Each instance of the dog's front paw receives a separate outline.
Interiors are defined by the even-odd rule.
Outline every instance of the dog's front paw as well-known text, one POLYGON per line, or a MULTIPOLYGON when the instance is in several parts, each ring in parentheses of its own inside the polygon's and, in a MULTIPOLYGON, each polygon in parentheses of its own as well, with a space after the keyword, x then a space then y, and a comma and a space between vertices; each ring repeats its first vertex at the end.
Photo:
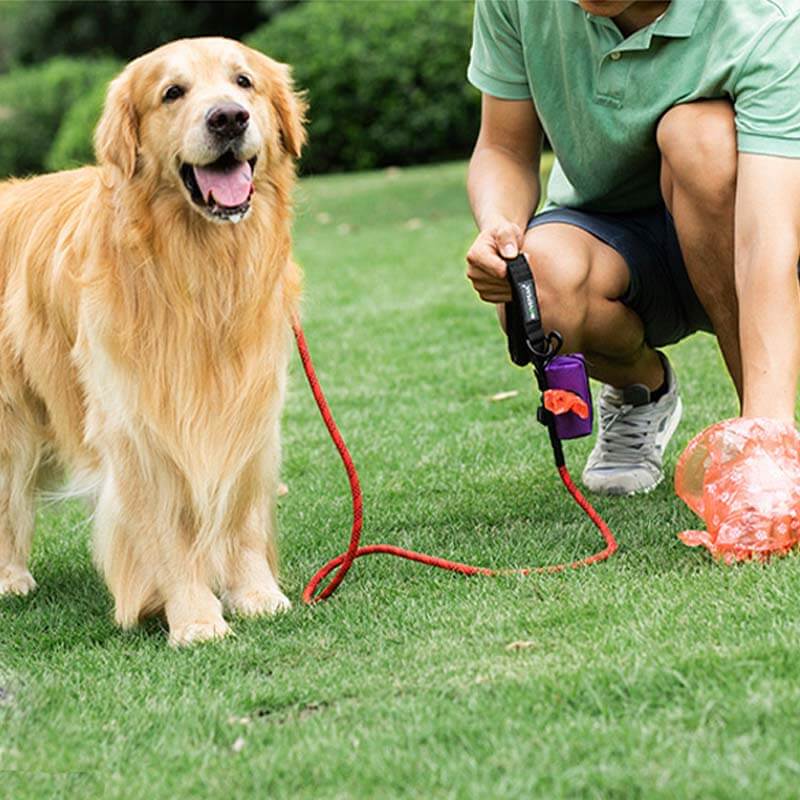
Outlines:
POLYGON ((248 617, 264 615, 272 615, 291 609, 291 603, 287 597, 277 589, 270 590, 261 588, 237 590, 227 593, 225 597, 225 602, 228 608, 232 613, 248 617))
POLYGON ((230 632, 230 628, 221 616, 217 619, 193 621, 170 628, 169 643, 175 647, 183 646, 223 638, 230 632))
POLYGON ((4 567, 0 567, 0 596, 7 595, 15 595, 22 596, 26 595, 31 591, 36 588, 36 583, 30 572, 23 567, 12 565, 8 565, 4 567))

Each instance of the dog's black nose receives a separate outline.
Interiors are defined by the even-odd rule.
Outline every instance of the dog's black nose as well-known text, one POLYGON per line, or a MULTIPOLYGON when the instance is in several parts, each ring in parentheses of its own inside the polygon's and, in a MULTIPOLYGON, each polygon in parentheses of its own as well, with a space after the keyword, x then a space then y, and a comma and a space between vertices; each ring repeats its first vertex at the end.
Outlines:
POLYGON ((211 108, 206 115, 206 125, 210 132, 222 138, 232 139, 243 134, 247 127, 250 115, 246 109, 237 103, 226 103, 211 108))

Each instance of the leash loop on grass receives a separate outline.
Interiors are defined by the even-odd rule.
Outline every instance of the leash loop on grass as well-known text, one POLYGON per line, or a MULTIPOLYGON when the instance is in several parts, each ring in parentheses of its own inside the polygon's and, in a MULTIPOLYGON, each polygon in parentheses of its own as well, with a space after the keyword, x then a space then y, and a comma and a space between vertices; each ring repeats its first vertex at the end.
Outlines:
POLYGON ((584 567, 607 559, 614 554, 618 546, 612 531, 575 485, 565 465, 557 464, 559 475, 566 489, 599 531, 607 546, 597 553, 576 561, 538 567, 495 569, 471 565, 425 554, 386 544, 359 546, 363 522, 363 504, 361 488, 355 465, 333 417, 316 374, 300 322, 295 317, 292 327, 305 374, 321 416, 343 463, 349 482, 352 499, 352 526, 348 549, 325 564, 311 579, 305 588, 302 597, 305 604, 312 604, 330 597, 343 580, 356 558, 376 554, 386 554, 466 575, 502 576, 552 573, 584 567), (337 570, 328 583, 318 592, 320 585, 335 570, 337 570))

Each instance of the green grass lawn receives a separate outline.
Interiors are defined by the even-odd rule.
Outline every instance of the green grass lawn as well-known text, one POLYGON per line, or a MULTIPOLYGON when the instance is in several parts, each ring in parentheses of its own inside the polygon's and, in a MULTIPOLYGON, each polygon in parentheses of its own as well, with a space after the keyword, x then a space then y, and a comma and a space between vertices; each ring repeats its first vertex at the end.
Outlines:
MULTIPOLYGON (((299 604, 299 593, 314 569, 344 548, 350 525, 347 483, 295 360, 284 422, 287 495, 281 501, 283 584, 296 607, 276 620, 236 621, 235 636, 221 643, 174 651, 158 621, 124 634, 111 623, 111 600, 89 561, 87 517, 78 505, 45 509, 40 516, 32 567, 41 587, 32 597, 0 602, 0 798, 240 798, 797 797, 800 769, 797 742, 800 731, 800 569, 794 557, 763 566, 722 567, 676 540, 676 532, 698 523, 674 496, 669 479, 648 497, 596 501, 622 545, 613 561, 574 573, 526 578, 464 578, 381 556, 360 560, 332 601, 310 610, 299 604)), ((475 233, 465 200, 463 164, 307 180, 300 186, 296 252, 307 273, 305 325, 321 380, 362 475, 366 506, 365 541, 387 542, 476 563, 505 566, 563 561, 600 549, 601 539, 565 494, 553 469, 546 434, 534 421, 531 373, 509 366, 491 308, 478 303, 465 279, 463 256, 475 233), (491 394, 518 389, 514 399, 492 403, 491 394)), ((688 411, 668 455, 669 472, 682 446, 704 425, 735 413, 734 397, 711 338, 701 334, 671 350, 688 411)), ((590 440, 567 444, 568 462, 579 476, 590 440)))

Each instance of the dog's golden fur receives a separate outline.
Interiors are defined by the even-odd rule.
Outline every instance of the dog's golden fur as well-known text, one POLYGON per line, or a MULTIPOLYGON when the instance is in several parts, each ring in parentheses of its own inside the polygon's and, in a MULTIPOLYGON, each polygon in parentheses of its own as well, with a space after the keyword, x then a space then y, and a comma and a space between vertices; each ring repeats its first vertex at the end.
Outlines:
POLYGON ((0 594, 25 593, 36 585, 26 566, 33 532, 34 496, 44 466, 55 459, 67 466, 71 479, 94 494, 94 557, 114 598, 116 622, 127 628, 145 615, 164 610, 173 644, 211 638, 227 633, 220 598, 234 613, 271 613, 289 605, 276 583, 274 510, 279 466, 279 418, 286 378, 291 319, 299 301, 300 275, 291 258, 290 205, 296 159, 304 141, 303 102, 292 92, 287 68, 238 43, 220 38, 175 41, 132 62, 111 85, 95 140, 99 166, 0 184, 0 594), (252 132, 248 145, 257 156, 250 213, 239 223, 213 221, 193 203, 177 169, 186 149, 201 147, 203 118, 210 103, 233 100, 248 107, 252 132), (178 103, 163 102, 164 87, 177 81, 191 86, 178 103), (254 86, 241 88, 235 78, 245 71, 254 86))

